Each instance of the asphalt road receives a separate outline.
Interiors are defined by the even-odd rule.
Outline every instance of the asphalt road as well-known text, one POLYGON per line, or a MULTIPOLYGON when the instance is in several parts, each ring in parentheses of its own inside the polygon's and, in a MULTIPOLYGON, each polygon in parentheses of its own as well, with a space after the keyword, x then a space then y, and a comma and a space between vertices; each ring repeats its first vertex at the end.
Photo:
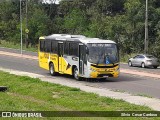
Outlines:
POLYGON ((159 76, 160 72, 160 67, 156 68, 158 69, 151 68, 147 68, 135 67, 129 67, 128 64, 121 64, 121 68, 126 69, 135 70, 141 72, 145 72, 154 74, 158 74, 159 76))
MULTIPOLYGON (((115 79, 116 78, 109 78, 106 80, 95 80, 85 81, 87 80, 79 81, 86 85, 101 88, 106 89, 110 89, 114 91, 126 92, 137 95, 142 95, 151 97, 160 98, 160 92, 159 94, 160 88, 160 79, 156 79, 147 77, 141 77, 134 75, 127 74, 121 73, 119 78, 115 79)), ((47 77, 51 77, 48 72, 48 71, 41 69, 38 65, 38 61, 34 60, 27 59, 14 57, 10 56, 0 55, 0 67, 12 69, 29 72, 39 74, 44 75, 47 77)), ((131 69, 134 70, 143 71, 152 72, 157 74, 160 73, 160 69, 147 69, 137 68, 135 67, 131 68, 124 64, 123 65, 122 63, 121 68, 131 69)), ((64 75, 60 75, 60 76, 53 77, 53 79, 60 78, 61 80, 73 82, 77 82, 72 77, 64 75)), ((13 50, 4 49, 0 48, 0 51, 4 51, 13 52, 13 50)), ((25 54, 32 55, 36 56, 36 53, 28 52, 25 54)), ((16 53, 17 51, 15 50, 14 52, 16 53)))

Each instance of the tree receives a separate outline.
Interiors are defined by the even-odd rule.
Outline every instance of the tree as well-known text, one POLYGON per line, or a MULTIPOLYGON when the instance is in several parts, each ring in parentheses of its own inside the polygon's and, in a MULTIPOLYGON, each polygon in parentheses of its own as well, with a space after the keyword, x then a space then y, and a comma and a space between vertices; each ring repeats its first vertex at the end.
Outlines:
POLYGON ((64 26, 66 30, 67 31, 69 32, 67 33, 76 34, 80 34, 84 32, 82 31, 85 31, 87 24, 86 16, 85 13, 79 10, 76 9, 72 11, 71 10, 70 15, 69 13, 66 17, 65 15, 64 22, 64 26))
POLYGON ((30 31, 29 34, 29 42, 33 45, 37 44, 38 42, 38 38, 41 36, 47 35, 49 26, 48 25, 47 23, 50 23, 49 17, 46 15, 45 11, 40 8, 39 8, 35 6, 32 8, 33 9, 29 11, 29 15, 30 17, 28 19, 28 27, 30 31))

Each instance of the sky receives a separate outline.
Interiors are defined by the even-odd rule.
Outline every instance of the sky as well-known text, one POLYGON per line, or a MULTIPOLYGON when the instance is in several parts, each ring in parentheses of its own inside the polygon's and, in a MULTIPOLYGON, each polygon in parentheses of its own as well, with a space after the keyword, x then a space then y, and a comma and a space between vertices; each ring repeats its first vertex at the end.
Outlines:
MULTIPOLYGON (((61 0, 43 0, 44 3, 52 3, 59 4, 59 3, 61 0)), ((72 0, 62 0, 64 1, 69 1, 67 2, 72 1, 74 0, 72 0)))
POLYGON ((52 3, 50 2, 57 4, 59 4, 59 1, 62 1, 60 0, 43 0, 45 4, 46 3, 52 3))

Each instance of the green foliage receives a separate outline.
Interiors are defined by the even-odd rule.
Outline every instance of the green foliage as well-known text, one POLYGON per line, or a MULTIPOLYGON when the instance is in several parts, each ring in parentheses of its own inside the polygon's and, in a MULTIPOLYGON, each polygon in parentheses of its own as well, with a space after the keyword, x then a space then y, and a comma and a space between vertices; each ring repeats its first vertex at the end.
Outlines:
MULTIPOLYGON (((42 0, 28 0, 28 18, 29 40, 30 44, 35 45, 38 43, 38 38, 41 36, 47 35, 55 33, 80 34, 90 37, 96 37, 106 39, 111 39, 115 41, 119 44, 121 53, 124 54, 139 53, 143 53, 144 48, 145 30, 145 0, 83 0, 75 0, 71 1, 61 0, 59 5, 54 4, 54 0, 50 0, 51 4, 45 3, 47 4, 42 3, 42 0)), ((1 0, 0 5, 0 39, 11 41, 15 43, 20 42, 20 29, 19 0, 1 0)), ((148 20, 149 34, 149 52, 155 55, 160 58, 159 50, 160 48, 160 24, 160 0, 149 0, 148 8, 149 14, 148 20)), ((22 2, 23 31, 23 40, 25 39, 26 19, 25 7, 26 3, 22 2)))
POLYGON ((30 42, 33 44, 37 44, 38 42, 38 38, 41 36, 47 35, 48 31, 48 27, 50 27, 45 23, 49 23, 50 21, 49 22, 49 17, 46 15, 44 11, 39 8, 34 8, 34 11, 33 9, 31 13, 30 13, 32 17, 29 18, 28 21, 29 37, 30 42))
POLYGON ((87 21, 85 14, 85 13, 79 10, 78 10, 74 9, 76 10, 71 11, 68 15, 64 17, 64 27, 67 29, 65 30, 72 34, 80 34, 86 29, 87 21))
POLYGON ((16 13, 15 15, 16 8, 11 1, 5 1, 5 0, 1 2, 0 5, 0 38, 2 39, 9 38, 15 34, 16 32, 16 25, 18 21, 17 19, 18 17, 16 13))

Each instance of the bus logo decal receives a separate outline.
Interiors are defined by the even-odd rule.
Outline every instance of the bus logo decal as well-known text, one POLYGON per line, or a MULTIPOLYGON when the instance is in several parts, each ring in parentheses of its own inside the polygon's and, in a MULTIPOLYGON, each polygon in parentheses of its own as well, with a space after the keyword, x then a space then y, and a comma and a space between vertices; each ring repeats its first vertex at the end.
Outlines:
POLYGON ((68 62, 67 68, 66 66, 66 70, 70 68, 71 66, 68 62))

